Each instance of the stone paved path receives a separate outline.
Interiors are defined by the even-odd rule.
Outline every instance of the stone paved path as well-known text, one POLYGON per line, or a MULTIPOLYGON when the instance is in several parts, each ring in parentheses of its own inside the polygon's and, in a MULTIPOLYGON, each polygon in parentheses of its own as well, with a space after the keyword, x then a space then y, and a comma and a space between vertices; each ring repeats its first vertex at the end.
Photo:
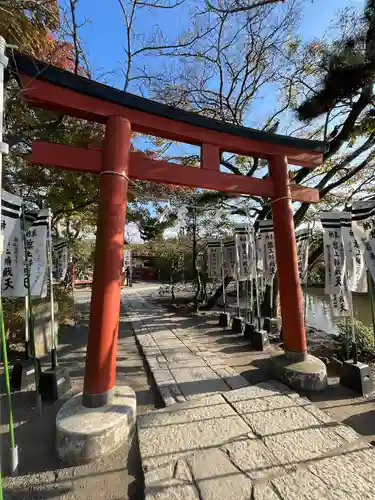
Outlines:
POLYGON ((145 474, 145 499, 150 500, 189 499, 200 500, 323 500, 375 499, 375 450, 349 427, 335 422, 325 413, 281 383, 274 381, 252 385, 226 365, 220 354, 189 338, 188 332, 175 328, 174 316, 131 291, 124 299, 128 315, 166 407, 142 416, 138 421, 139 442, 143 469, 145 474))

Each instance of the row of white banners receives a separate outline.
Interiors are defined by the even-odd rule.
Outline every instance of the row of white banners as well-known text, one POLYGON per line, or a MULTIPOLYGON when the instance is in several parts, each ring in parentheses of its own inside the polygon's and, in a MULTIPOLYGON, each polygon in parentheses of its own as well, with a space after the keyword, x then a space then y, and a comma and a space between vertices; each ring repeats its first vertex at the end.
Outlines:
MULTIPOLYGON (((246 227, 236 228, 233 239, 225 241, 219 240, 213 240, 208 242, 207 251, 207 257, 208 277, 213 280, 220 280, 223 274, 234 278, 240 281, 252 279, 256 276, 262 278, 265 285, 271 285, 277 269, 274 241, 273 224, 273 220, 268 220, 259 222, 259 229, 256 235, 246 227)), ((307 278, 308 252, 308 233, 307 229, 301 229, 296 232, 298 264, 301 283, 305 283, 307 278)))
MULTIPOLYGON (((319 214, 323 228, 324 257, 326 270, 325 277, 325 291, 330 297, 333 316, 350 316, 352 312, 352 292, 363 293, 367 292, 367 268, 375 282, 375 200, 354 203, 351 212, 329 212, 319 214)), ((226 241, 217 240, 208 242, 208 277, 213 280, 220 280, 224 274, 239 280, 253 279, 257 276, 261 278, 265 284, 271 284, 276 271, 276 264, 274 244, 273 225, 272 219, 259 222, 259 229, 256 235, 252 232, 243 228, 236 229, 233 239, 226 241)), ((300 279, 302 284, 306 283, 308 266, 308 253, 309 245, 307 228, 296 231, 297 254, 300 279)))
MULTIPOLYGON (((41 210, 37 213, 22 212, 23 199, 2 190, 1 228, 4 246, 1 258, 2 280, 1 285, 2 297, 27 297, 27 267, 29 271, 31 297, 41 297, 46 296, 49 258, 48 245, 52 246, 49 231, 51 212, 48 208, 41 210)), ((51 251, 54 267, 53 272, 55 281, 60 282, 65 278, 68 266, 68 250, 66 242, 56 243, 51 251)))
POLYGON ((326 271, 325 276, 325 293, 330 295, 331 303, 334 316, 350 316, 352 312, 352 292, 367 293, 367 268, 375 281, 375 200, 354 203, 351 212, 332 212, 320 214, 323 230, 324 258, 326 271))

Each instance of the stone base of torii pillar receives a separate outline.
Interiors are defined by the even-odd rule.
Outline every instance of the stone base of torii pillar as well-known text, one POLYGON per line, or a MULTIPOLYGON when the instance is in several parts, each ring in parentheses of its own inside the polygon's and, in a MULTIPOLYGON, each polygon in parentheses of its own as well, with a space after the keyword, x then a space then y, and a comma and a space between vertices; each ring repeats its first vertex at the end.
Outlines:
POLYGON ((82 392, 66 402, 58 413, 56 421, 56 446, 58 457, 65 463, 71 466, 87 463, 109 454, 118 448, 130 438, 135 423, 136 413, 136 395, 130 387, 121 387, 119 391, 115 390, 111 399, 103 406, 95 408, 88 408, 82 405, 82 392))
POLYGON ((326 366, 321 360, 314 356, 307 354, 296 357, 291 353, 285 352, 284 354, 272 356, 271 361, 275 378, 280 380, 292 388, 298 391, 300 390, 312 392, 320 392, 327 388, 327 373, 326 366))

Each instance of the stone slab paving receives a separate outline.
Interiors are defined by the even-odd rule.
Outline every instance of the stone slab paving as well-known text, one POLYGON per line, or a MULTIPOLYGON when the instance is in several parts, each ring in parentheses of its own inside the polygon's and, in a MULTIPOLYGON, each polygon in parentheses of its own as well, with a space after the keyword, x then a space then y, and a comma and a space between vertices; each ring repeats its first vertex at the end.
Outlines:
POLYGON ((144 354, 162 398, 166 406, 214 393, 220 393, 249 385, 245 378, 238 374, 235 370, 224 363, 217 354, 209 352, 205 347, 198 343, 192 344, 182 330, 173 328, 176 326, 173 314, 155 306, 134 292, 128 293, 122 299, 135 334, 144 354))
POLYGON ((146 414, 138 419, 138 432, 142 462, 145 478, 145 499, 150 500, 190 499, 195 500, 324 500, 375 499, 375 449, 359 437, 351 428, 335 422, 325 413, 278 381, 265 382, 250 386, 246 380, 241 387, 234 389, 227 381, 235 376, 219 357, 211 357, 198 345, 192 350, 186 336, 180 331, 178 335, 167 324, 173 325, 173 316, 132 295, 125 300, 135 333, 166 405, 163 409, 146 414))

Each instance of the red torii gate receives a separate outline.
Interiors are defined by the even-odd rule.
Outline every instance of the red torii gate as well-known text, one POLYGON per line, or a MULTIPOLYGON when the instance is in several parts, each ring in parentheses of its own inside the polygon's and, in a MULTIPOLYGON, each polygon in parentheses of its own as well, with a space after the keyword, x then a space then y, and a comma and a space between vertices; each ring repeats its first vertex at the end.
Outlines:
POLYGON ((107 403, 114 391, 116 374, 117 337, 120 303, 121 281, 128 180, 136 179, 266 197, 271 197, 273 216, 285 353, 291 360, 303 360, 307 354, 301 291, 298 270, 292 206, 291 200, 317 202, 319 198, 317 190, 288 183, 288 163, 309 168, 320 166, 326 146, 323 142, 298 139, 227 124, 132 95, 42 63, 22 54, 15 54, 12 60, 13 68, 20 80, 23 95, 32 105, 63 114, 106 124, 104 148, 80 148, 43 142, 33 142, 31 162, 100 175, 100 199, 96 239, 95 260, 84 383, 83 404, 87 407, 100 407, 107 403), (201 168, 195 168, 147 158, 143 153, 129 151, 132 132, 143 133, 201 146, 201 168), (268 159, 270 177, 263 179, 226 174, 220 171, 220 156, 223 151, 268 159))

